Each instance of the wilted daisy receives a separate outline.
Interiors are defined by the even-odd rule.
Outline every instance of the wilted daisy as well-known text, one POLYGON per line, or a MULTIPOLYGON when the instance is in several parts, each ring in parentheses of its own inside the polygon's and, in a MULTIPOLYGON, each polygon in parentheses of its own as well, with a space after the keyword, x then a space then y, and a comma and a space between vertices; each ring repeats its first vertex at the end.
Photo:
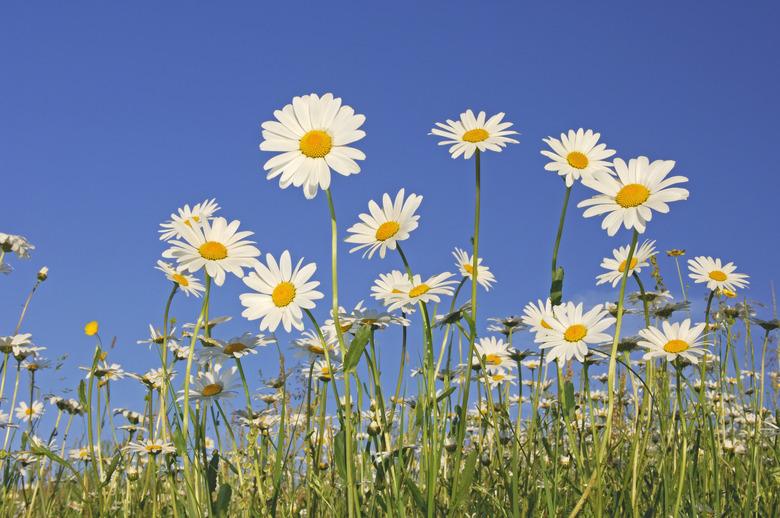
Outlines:
POLYGON ((174 268, 169 264, 161 260, 158 260, 156 268, 164 273, 167 279, 177 284, 179 289, 184 292, 186 296, 193 295, 199 298, 205 290, 203 284, 194 276, 186 272, 184 269, 178 270, 174 268))
POLYGON ((585 130, 581 128, 576 131, 570 130, 566 133, 561 133, 560 140, 550 137, 543 139, 553 151, 542 150, 541 154, 553 160, 545 165, 545 170, 552 171, 565 178, 566 186, 571 187, 576 180, 588 178, 600 173, 613 174, 610 168, 610 162, 605 160, 614 155, 616 151, 606 148, 606 144, 598 143, 601 133, 594 133, 591 129, 585 130))
POLYGON ((576 305, 571 301, 553 308, 554 318, 549 323, 552 329, 545 332, 537 334, 535 342, 540 344, 540 349, 550 349, 546 357, 548 362, 558 359, 562 363, 576 357, 579 362, 584 362, 589 350, 588 344, 600 344, 608 341, 612 338, 603 331, 614 323, 615 319, 610 317, 602 304, 597 305, 588 312, 583 314, 583 303, 576 305))
MULTIPOLYGON (((630 245, 625 245, 613 250, 613 258, 604 258, 600 266, 608 271, 606 273, 598 275, 596 285, 611 283, 613 288, 620 282, 627 267, 628 254, 630 250, 630 245)), ((657 253, 654 246, 655 241, 647 240, 633 252, 628 274, 629 276, 641 272, 641 268, 649 266, 649 259, 657 253)))
POLYGON ((204 269, 213 278, 216 285, 221 286, 225 279, 225 272, 230 272, 240 278, 244 276, 243 268, 257 266, 260 262, 255 258, 261 254, 252 241, 244 240, 254 233, 250 231, 238 231, 241 221, 235 220, 229 223, 225 218, 220 217, 191 227, 185 226, 182 230, 182 237, 184 241, 174 240, 169 241, 171 248, 163 252, 163 257, 176 259, 180 267, 190 272, 194 272, 204 269))
POLYGON ((393 201, 386 192, 383 196, 381 208, 374 200, 369 201, 369 214, 362 213, 357 217, 361 220, 346 231, 351 234, 345 240, 345 242, 358 244, 349 251, 354 252, 365 248, 364 256, 368 254, 369 260, 378 249, 380 258, 384 258, 388 249, 395 250, 398 242, 408 239, 411 231, 417 228, 419 217, 415 213, 422 201, 423 197, 412 193, 405 199, 405 190, 401 188, 393 201))
POLYGON ((386 302, 390 311, 415 305, 419 302, 425 303, 432 302, 440 302, 440 295, 451 296, 454 291, 452 285, 458 282, 453 280, 448 280, 453 274, 449 272, 445 272, 440 274, 432 276, 423 282, 420 275, 414 275, 411 281, 407 277, 404 284, 399 289, 400 293, 395 293, 386 302))
POLYGON ((721 259, 702 256, 698 256, 693 259, 688 260, 690 274, 690 278, 696 283, 706 283, 708 290, 728 290, 733 292, 738 288, 745 288, 749 283, 747 274, 735 273, 736 267, 733 262, 722 264, 721 259))
MULTIPOLYGON (((456 264, 462 276, 471 279, 473 271, 473 255, 470 255, 465 251, 459 248, 455 248, 453 255, 456 261, 456 264)), ((482 258, 478 258, 477 265, 477 282, 488 291, 496 281, 495 277, 487 266, 482 265, 482 258)))
POLYGON ((285 250, 282 254, 278 263, 270 253, 266 255, 267 266, 260 263, 243 279, 245 284, 257 292, 241 294, 239 299, 245 308, 241 315, 250 320, 262 319, 260 323, 260 330, 275 331, 281 322, 286 332, 290 332, 293 327, 303 331, 302 309, 312 310, 315 306, 314 301, 324 297, 323 293, 314 290, 319 285, 319 281, 308 281, 316 271, 316 263, 309 263, 302 267, 303 259, 299 260, 293 270, 289 251, 285 250))
POLYGON ((499 152, 510 143, 518 143, 518 141, 508 136, 519 134, 515 131, 507 129, 512 126, 512 122, 501 122, 506 114, 502 112, 492 116, 487 121, 485 111, 480 111, 476 117, 470 108, 461 115, 458 121, 448 120, 444 123, 436 122, 436 127, 432 128, 430 134, 442 137, 446 139, 439 142, 439 146, 450 145, 449 152, 454 160, 463 154, 463 159, 469 159, 478 149, 481 153, 487 150, 499 152))
POLYGON ((537 304, 530 302, 524 307, 522 319, 523 323, 530 327, 530 330, 535 333, 546 332, 552 330, 550 323, 554 318, 553 307, 550 298, 547 298, 546 301, 538 300, 537 304))
POLYGON ((315 94, 294 97, 291 103, 274 112, 276 121, 263 122, 261 150, 280 153, 265 162, 263 169, 268 171, 267 179, 280 178, 280 186, 283 190, 291 185, 302 188, 307 199, 315 198, 318 188, 328 189, 331 181, 331 170, 345 176, 360 173, 360 167, 355 160, 365 160, 365 153, 348 145, 364 138, 365 132, 359 129, 365 121, 365 115, 355 114, 353 107, 342 105, 342 98, 334 98, 333 94, 327 93, 321 97, 315 94))
POLYGON ((6 253, 10 252, 16 254, 21 259, 30 259, 30 252, 35 249, 35 246, 30 243, 24 236, 18 235, 8 234, 0 232, 0 249, 6 253))
POLYGON ((155 456, 161 454, 175 453, 176 449, 172 443, 150 439, 142 442, 130 442, 124 449, 131 453, 137 453, 143 455, 148 455, 155 456))
POLYGON ((639 331, 641 338, 638 345, 648 350, 644 357, 646 359, 663 358, 673 362, 679 356, 691 363, 698 363, 698 357, 705 352, 704 347, 707 343, 701 333, 705 330, 705 322, 691 327, 691 319, 686 319, 682 322, 671 324, 666 321, 662 322, 662 329, 652 326, 639 331))
POLYGON ((689 192, 685 189, 670 186, 689 181, 686 177, 680 176, 667 177, 676 162, 669 160, 656 160, 651 163, 647 157, 642 156, 630 160, 627 165, 622 159, 615 159, 614 166, 618 178, 608 175, 598 175, 583 179, 583 184, 601 193, 580 202, 577 207, 588 207, 583 214, 585 218, 606 214, 601 226, 612 237, 622 225, 627 229, 634 229, 640 233, 645 232, 646 224, 652 217, 652 210, 664 213, 669 211, 668 203, 687 199, 689 192))
POLYGON ((178 209, 176 213, 171 213, 171 220, 160 224, 160 240, 166 241, 173 238, 183 238, 183 228, 191 228, 211 219, 220 208, 215 199, 207 200, 195 205, 191 208, 188 204, 183 207, 178 209))
POLYGON ((30 405, 24 401, 20 402, 15 411, 16 418, 23 421, 31 421, 40 418, 44 412, 44 406, 42 402, 36 400, 30 405))
MULTIPOLYGON (((199 372, 195 378, 191 380, 190 393, 190 400, 208 402, 225 398, 231 398, 235 396, 238 380, 236 379, 237 367, 234 366, 226 368, 222 364, 216 363, 208 370, 199 372)), ((183 400, 183 389, 180 393, 183 400)))
POLYGON ((472 359, 472 368, 481 368, 481 361, 484 361, 486 367, 501 368, 505 368, 511 364, 511 353, 509 345, 502 340, 495 337, 484 337, 474 344, 474 351, 475 355, 472 359))

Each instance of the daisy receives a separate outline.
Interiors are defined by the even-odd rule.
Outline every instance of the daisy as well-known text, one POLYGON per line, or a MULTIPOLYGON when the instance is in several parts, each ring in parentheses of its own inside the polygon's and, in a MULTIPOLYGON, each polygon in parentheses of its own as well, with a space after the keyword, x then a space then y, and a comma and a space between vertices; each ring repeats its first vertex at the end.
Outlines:
MULTIPOLYGON (((473 271, 473 255, 470 255, 465 251, 459 248, 455 248, 453 255, 456 261, 456 264, 462 276, 471 279, 473 271)), ((478 258, 477 269, 477 282, 482 285, 488 292, 492 286, 492 283, 496 282, 495 277, 488 267, 482 265, 482 258, 478 258)))
POLYGON ((576 131, 570 129, 567 134, 561 133, 560 140, 550 137, 543 139, 553 151, 542 150, 541 154, 553 160, 545 165, 545 170, 552 171, 565 178, 566 186, 571 187, 575 180, 589 178, 599 173, 613 174, 610 168, 610 163, 605 160, 615 154, 615 150, 607 149, 604 143, 597 144, 601 133, 595 133, 590 129, 585 131, 581 128, 576 131))
POLYGON ((676 162, 669 160, 656 160, 651 163, 647 157, 641 156, 626 163, 621 159, 617 159, 613 162, 618 178, 607 175, 598 175, 583 179, 583 184, 601 193, 580 202, 577 207, 588 207, 582 215, 587 218, 608 213, 600 225, 612 237, 622 225, 627 229, 634 229, 641 234, 645 231, 646 225, 652 218, 652 210, 664 213, 669 211, 668 202, 687 200, 689 193, 686 189, 670 186, 689 181, 686 177, 680 176, 667 177, 676 162))
MULTIPOLYGON (((200 372, 192 379, 190 389, 190 400, 208 402, 225 398, 231 398, 235 396, 238 382, 236 378, 237 367, 224 368, 222 364, 217 363, 212 366, 210 370, 200 372)), ((179 400, 183 400, 183 389, 180 393, 182 395, 179 400)))
POLYGON ((317 333, 310 331, 304 331, 301 337, 293 340, 292 345, 302 351, 309 354, 320 356, 324 356, 326 349, 330 355, 338 355, 339 351, 337 338, 333 332, 326 330, 323 332, 324 342, 317 333))
MULTIPOLYGON (((139 340, 135 343, 140 344, 148 344, 149 346, 156 345, 161 345, 165 343, 166 339, 165 335, 160 330, 156 328, 151 324, 149 324, 150 338, 143 340, 139 340)), ((175 342, 176 338, 172 336, 175 332, 175 327, 173 327, 167 337, 168 343, 175 342)))
POLYGON ((422 201, 423 197, 412 193, 404 200, 405 190, 401 189, 393 201, 386 192, 383 196, 381 208, 374 200, 369 201, 369 214, 363 213, 359 215, 360 222, 355 224, 346 231, 351 234, 344 241, 358 245, 350 249, 350 253, 366 248, 363 256, 367 255, 370 260, 378 249, 380 258, 384 258, 388 249, 395 250, 398 242, 408 239, 411 232, 418 227, 418 221, 420 216, 415 214, 422 201))
POLYGON ((504 369, 492 367, 488 367, 485 374, 481 376, 482 381, 487 383, 491 387, 499 386, 503 383, 508 383, 514 385, 516 378, 514 374, 504 369))
POLYGON ((31 334, 27 333, 23 334, 18 334, 7 336, 0 336, 0 353, 11 353, 15 347, 25 347, 31 345, 31 334))
MULTIPOLYGON (((620 282, 626 269, 629 250, 631 246, 627 245, 613 250, 613 258, 604 258, 600 266, 608 271, 606 273, 598 275, 596 284, 611 283, 613 288, 620 282)), ((629 276, 641 272, 641 268, 649 266, 649 259, 658 253, 654 248, 655 241, 645 240, 641 246, 634 251, 628 273, 629 276)))
POLYGON ((365 132, 359 129, 365 121, 365 115, 355 114, 353 107, 342 105, 342 98, 334 98, 333 94, 327 93, 321 97, 315 94, 294 97, 291 103, 273 113, 277 120, 264 122, 260 150, 280 153, 265 162, 263 169, 268 171, 267 179, 280 178, 280 188, 285 189, 291 185, 303 188, 305 197, 310 200, 315 197, 319 188, 328 189, 331 181, 331 170, 345 176, 360 173, 360 168, 356 160, 365 160, 365 153, 348 145, 364 138, 365 132))
POLYGON ((574 358, 581 362, 585 362, 585 356, 589 353, 588 344, 599 344, 609 341, 611 336, 602 332, 614 323, 615 319, 609 316, 603 305, 599 304, 583 315, 583 303, 576 305, 571 302, 553 307, 554 318, 548 324, 553 328, 546 332, 537 334, 535 342, 540 344, 540 349, 550 349, 546 357, 548 363, 554 360, 558 360, 562 363, 574 358))
POLYGON ((330 382, 334 377, 338 377, 338 367, 336 363, 331 362, 332 371, 326 360, 318 360, 313 363, 311 367, 304 367, 302 370, 303 374, 308 377, 310 373, 312 377, 316 378, 323 382, 330 382))
MULTIPOLYGON (((211 332, 215 326, 228 322, 232 320, 232 316, 220 316, 218 317, 210 318, 207 323, 200 323, 200 330, 203 331, 207 329, 211 332)), ((187 323, 183 325, 184 332, 183 333, 184 336, 191 337, 193 333, 195 328, 198 327, 196 323, 187 323)))
POLYGON ((0 231, 0 249, 6 253, 11 252, 17 255, 21 259, 30 259, 30 252, 35 249, 35 246, 30 243, 25 236, 2 233, 0 231))
POLYGON ((237 220, 228 223, 225 218, 219 217, 210 221, 204 221, 198 226, 182 228, 182 237, 184 241, 170 240, 171 247, 162 254, 164 258, 175 258, 182 269, 185 269, 192 273, 205 268, 207 274, 213 278, 217 286, 222 286, 225 279, 225 272, 233 273, 241 279, 244 275, 243 268, 255 266, 260 262, 255 258, 261 254, 252 241, 248 241, 244 239, 254 234, 250 231, 238 231, 241 222, 237 220))
POLYGON ((260 323, 260 330, 275 331, 281 322, 286 332, 290 332, 292 327, 303 331, 302 309, 310 310, 315 307, 314 301, 324 297, 323 293, 313 290, 319 285, 319 281, 308 281, 316 271, 316 263, 309 263, 302 267, 303 259, 299 260, 293 270, 289 251, 285 250, 282 254, 278 263, 270 253, 266 255, 267 266, 260 263, 243 279, 245 284, 257 292, 241 294, 239 299, 245 308, 241 315, 250 320, 262 319, 260 323))
POLYGON ((69 452, 69 458, 76 461, 89 462, 91 459, 91 452, 89 447, 80 447, 82 448, 72 449, 69 452))
POLYGON ((148 440, 141 442, 131 442, 123 448, 130 453, 138 453, 142 455, 148 455, 155 456, 161 454, 175 453, 176 449, 172 443, 168 442, 152 440, 148 440))
POLYGON ((698 364, 698 356, 706 352, 703 348, 708 343, 701 334, 705 328, 705 323, 701 323, 691 328, 691 319, 686 319, 681 323, 670 324, 666 321, 662 322, 662 329, 652 326, 638 331, 641 337, 638 345, 648 350, 643 359, 652 359, 660 357, 673 362, 679 356, 691 363, 698 364))
POLYGON ((183 230, 186 228, 191 228, 211 219, 220 208, 215 199, 206 200, 193 206, 192 208, 188 205, 178 209, 177 213, 171 213, 171 220, 160 224, 160 240, 167 241, 173 238, 179 239, 183 237, 183 230))
POLYGON ((19 404, 15 412, 16 418, 23 421, 31 421, 40 418, 44 412, 44 406, 42 402, 35 400, 29 407, 26 402, 22 401, 19 404))
POLYGON ((736 267, 732 261, 724 265, 720 258, 716 258, 700 256, 688 260, 688 263, 690 272, 689 277, 697 283, 706 283, 708 290, 728 290, 733 292, 738 288, 745 288, 749 284, 748 275, 744 274, 735 273, 736 267))
POLYGON ((159 259, 155 268, 163 272, 168 280, 174 282, 187 296, 192 295, 199 298, 205 290, 203 284, 195 277, 187 273, 184 269, 178 270, 174 268, 169 264, 159 259))
MULTIPOLYGON (((407 275, 397 270, 393 270, 392 272, 384 274, 380 274, 378 279, 376 279, 371 289, 372 297, 386 305, 390 304, 395 296, 403 293, 403 289, 407 287, 409 280, 407 275)), ((414 305, 402 307, 402 311, 407 314, 414 312, 414 305)))
POLYGON ((530 330, 535 333, 544 333, 552 330, 550 323, 554 318, 553 307, 550 298, 547 298, 546 301, 538 300, 537 305, 530 301, 524 308, 524 314, 522 318, 523 323, 530 327, 530 330))
POLYGON ((401 293, 394 294, 388 301, 389 303, 388 310, 403 308, 417 304, 419 302, 425 303, 432 302, 440 302, 440 295, 452 296, 454 290, 452 286, 458 282, 453 280, 447 280, 454 275, 448 271, 440 274, 432 276, 423 282, 420 275, 414 275, 410 282, 407 276, 405 283, 400 289, 401 293))
POLYGON ((438 142, 439 146, 450 145, 449 152, 454 160, 463 154, 463 159, 469 159, 478 149, 481 153, 487 150, 499 152, 510 143, 519 143, 515 139, 508 137, 519 133, 508 128, 512 126, 512 122, 502 122, 505 114, 501 112, 487 119, 484 111, 480 111, 476 117, 470 108, 461 114, 459 121, 447 120, 446 124, 437 121, 429 134, 444 137, 445 140, 438 142))
POLYGON ((241 335, 231 338, 225 341, 218 341, 216 346, 202 349, 200 357, 202 361, 214 361, 221 362, 227 359, 238 359, 251 354, 257 354, 257 348, 273 343, 275 339, 253 334, 248 332, 241 335))
POLYGON ((482 338, 474 344, 474 351, 475 355, 472 359, 472 368, 481 368, 480 360, 484 361, 486 367, 497 368, 501 369, 510 365, 511 356, 511 352, 508 344, 502 340, 495 337, 482 338))

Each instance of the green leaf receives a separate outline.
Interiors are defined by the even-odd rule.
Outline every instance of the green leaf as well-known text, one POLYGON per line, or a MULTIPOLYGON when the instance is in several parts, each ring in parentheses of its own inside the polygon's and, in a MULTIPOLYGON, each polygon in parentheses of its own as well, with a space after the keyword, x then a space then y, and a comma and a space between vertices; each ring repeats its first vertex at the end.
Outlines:
POLYGON ((551 302, 553 306, 560 304, 562 299, 562 293, 564 277, 564 270, 562 267, 558 267, 553 274, 551 286, 550 291, 550 296, 551 302))
POLYGON ((470 494, 470 488, 474 477, 477 459, 477 451, 475 450, 470 453, 466 459, 464 468, 460 477, 458 487, 453 500, 450 512, 457 510, 462 498, 470 494))
POLYGON ((345 433, 343 429, 340 429, 336 434, 334 438, 334 455, 336 466, 343 480, 346 480, 346 464, 345 433))
POLYGON ((344 372, 348 372, 354 369, 358 364, 361 356, 369 340, 371 333, 371 326, 365 323, 358 331, 355 335, 345 356, 343 366, 344 372))
POLYGON ((416 485, 412 479, 406 477, 405 482, 412 495, 415 502, 422 515, 427 515, 427 506, 426 501, 421 491, 416 485))
POLYGON ((87 408, 86 385, 83 379, 79 382, 78 389, 78 394, 80 403, 83 408, 87 408))
POLYGON ((565 403, 564 413, 570 418, 573 417, 575 405, 574 400, 575 399, 574 392, 574 387, 572 381, 566 381, 564 385, 565 403))
POLYGON ((112 476, 114 472, 117 468, 121 460, 121 453, 117 452, 114 456, 111 463, 108 468, 105 474, 104 479, 101 485, 103 487, 107 486, 110 482, 112 476))
POLYGON ((439 402, 448 397, 456 390, 456 386, 451 386, 440 394, 435 401, 439 402))
POLYGON ((232 489, 230 485, 226 483, 220 485, 216 500, 215 507, 216 515, 222 517, 227 515, 228 510, 232 493, 232 489))

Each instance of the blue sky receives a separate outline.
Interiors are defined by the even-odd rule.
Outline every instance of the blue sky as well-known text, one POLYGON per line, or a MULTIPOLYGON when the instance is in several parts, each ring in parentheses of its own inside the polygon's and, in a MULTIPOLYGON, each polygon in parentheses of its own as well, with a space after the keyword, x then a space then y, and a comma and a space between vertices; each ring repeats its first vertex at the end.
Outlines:
MULTIPOLYGON (((26 235, 37 247, 30 262, 12 261, 17 271, 0 279, 0 334, 10 334, 38 267, 48 264, 52 275, 36 296, 23 328, 49 349, 48 356, 71 355, 65 369, 40 383, 44 391, 75 385, 78 364, 87 364, 94 344, 81 333, 86 320, 100 320, 103 338, 118 337, 111 359, 139 372, 156 364, 156 354, 134 342, 146 336, 148 322, 160 323, 168 285, 153 267, 164 248, 157 236, 158 224, 179 206, 216 196, 225 216, 254 231, 260 250, 278 255, 284 249, 320 264, 317 277, 329 288, 329 228, 325 196, 307 202, 299 189, 282 190, 263 176, 259 125, 297 94, 332 92, 366 116, 363 173, 349 178, 335 177, 333 188, 341 230, 352 224, 370 199, 403 188, 423 195, 421 226, 404 246, 415 270, 426 275, 453 269, 451 249, 469 246, 473 208, 473 163, 452 160, 427 133, 434 122, 454 117, 467 108, 503 111, 521 133, 520 144, 484 158, 481 254, 500 282, 480 303, 481 316, 517 314, 528 300, 544 297, 549 286, 549 259, 563 191, 561 180, 543 170, 542 138, 576 127, 593 128, 624 159, 640 155, 677 161, 676 172, 689 177, 690 198, 653 220, 645 237, 656 239, 660 249, 686 248, 691 255, 711 255, 734 261, 753 281, 746 296, 768 302, 778 256, 776 205, 779 183, 775 158, 779 129, 777 3, 738 3, 614 2, 469 3, 451 2, 394 2, 392 6, 334 2, 291 6, 281 2, 183 3, 7 3, 1 8, 0 157, 2 184, 0 231, 26 235)), ((601 258, 631 238, 625 230, 609 239, 596 219, 584 220, 576 207, 569 214, 559 262, 567 269, 565 297, 591 303, 616 298, 613 289, 593 286, 601 258)), ((375 275, 400 266, 396 258, 363 260, 341 244, 341 295, 345 306, 366 298, 375 275)), ((235 315, 225 334, 257 328, 239 317, 243 283, 231 277, 212 299, 212 315, 235 315)), ((197 301, 177 299, 173 313, 182 322, 196 318, 197 301)), ((273 374, 275 360, 271 349, 251 361, 250 370, 273 374)), ((395 368, 395 339, 383 344, 388 380, 395 368)), ((660 260, 669 285, 678 292, 673 263, 662 254, 660 260)), ((572 201, 584 199, 588 192, 578 185, 572 201)), ((121 394, 133 393, 135 383, 127 380, 121 394)), ((697 287, 690 294, 698 302, 705 292, 697 287)))

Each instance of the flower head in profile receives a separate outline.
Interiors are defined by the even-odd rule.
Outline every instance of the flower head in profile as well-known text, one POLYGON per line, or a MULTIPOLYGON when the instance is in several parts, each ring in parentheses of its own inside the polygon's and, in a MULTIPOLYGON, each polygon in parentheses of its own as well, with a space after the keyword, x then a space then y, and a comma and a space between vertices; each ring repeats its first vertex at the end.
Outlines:
POLYGON ((603 332, 615 322, 614 318, 610 317, 602 304, 597 305, 587 312, 583 314, 583 303, 576 305, 570 301, 553 308, 554 318, 549 323, 551 329, 543 333, 538 333, 535 340, 541 349, 550 349, 546 356, 548 362, 555 360, 562 362, 575 358, 583 363, 589 351, 588 345, 605 343, 611 339, 610 335, 603 332))
POLYGON ((406 277, 405 282, 398 289, 399 293, 394 293, 386 302, 390 311, 397 309, 413 306, 419 302, 425 303, 432 302, 440 303, 440 295, 451 296, 455 290, 452 285, 457 283, 457 281, 449 279, 454 275, 448 271, 440 274, 429 277, 427 280, 423 281, 420 275, 414 275, 412 279, 406 277))
POLYGON ((256 268, 243 279, 245 284, 256 292, 239 295, 241 303, 246 309, 241 314, 249 320, 261 319, 260 330, 275 331, 281 322, 286 332, 290 332, 293 327, 303 331, 303 309, 310 310, 315 307, 315 300, 323 298, 324 294, 314 289, 319 285, 319 281, 310 281, 316 270, 316 263, 310 263, 302 266, 303 258, 293 268, 289 251, 285 250, 282 254, 278 263, 270 253, 266 255, 266 264, 259 263, 256 268))
POLYGON ((492 387, 500 386, 502 383, 515 384, 516 376, 511 371, 501 368, 491 367, 487 367, 485 372, 480 377, 482 381, 492 387))
POLYGON ((346 231, 350 234, 345 240, 346 242, 356 244, 349 252, 353 252, 364 249, 370 260, 378 249, 380 258, 384 258, 388 249, 395 250, 398 242, 408 239, 410 234, 418 225, 419 215, 414 214, 422 202, 423 197, 412 193, 405 198, 405 190, 401 189, 396 195, 394 201, 386 192, 383 196, 381 208, 375 201, 371 200, 368 205, 369 213, 363 213, 359 215, 360 222, 351 227, 346 231))
POLYGON ((736 267, 732 261, 724 265, 720 258, 714 258, 706 256, 698 256, 693 259, 688 260, 690 274, 690 278, 696 283, 706 283, 707 289, 715 291, 723 291, 727 294, 735 292, 737 288, 745 288, 749 284, 748 275, 744 274, 736 273, 736 267))
POLYGON ((480 368, 484 360, 485 368, 498 368, 503 369, 508 368, 511 363, 511 351, 509 345, 502 340, 495 337, 484 337, 474 344, 474 356, 472 359, 472 368, 480 368))
MULTIPOLYGON (((373 298, 382 302, 386 306, 390 305, 397 296, 403 294, 403 290, 406 289, 409 283, 409 279, 407 275, 398 270, 394 270, 391 272, 382 274, 375 280, 371 290, 373 298)), ((403 312, 408 314, 414 312, 414 305, 408 305, 401 308, 403 312)))
POLYGON ((177 260, 179 267, 192 273, 204 269, 218 287, 223 285, 226 272, 232 273, 241 279, 244 275, 243 268, 250 268, 260 263, 256 258, 261 254, 252 241, 247 241, 246 238, 254 234, 250 231, 239 231, 240 221, 236 220, 229 223, 225 218, 219 217, 190 227, 186 226, 181 229, 183 241, 173 239, 169 242, 171 247, 162 253, 163 257, 177 260))
POLYGON ((32 344, 31 339, 32 335, 29 333, 25 333, 21 334, 18 334, 6 336, 0 336, 0 353, 11 353, 15 347, 26 347, 32 344))
POLYGON ((279 153, 264 163, 263 169, 267 171, 267 179, 279 178, 280 188, 285 189, 291 185, 302 188, 307 199, 315 198, 319 188, 328 190, 331 180, 331 170, 345 176, 360 173, 360 167, 356 161, 365 159, 365 153, 349 145, 365 137, 365 132, 359 129, 365 121, 365 115, 356 114, 353 108, 342 104, 342 100, 327 92, 323 97, 313 94, 293 97, 292 103, 274 112, 276 120, 264 122, 260 150, 279 153))
POLYGON ((638 345, 648 350, 643 359, 663 358, 672 361, 680 357, 691 363, 698 363, 698 357, 705 352, 704 347, 707 343, 702 335, 705 329, 705 322, 692 327, 690 319, 685 319, 684 321, 671 324, 664 321, 661 329, 651 326, 638 332, 641 338, 638 345))
POLYGON ((30 243, 24 236, 18 235, 8 234, 0 232, 0 250, 1 250, 7 253, 13 253, 21 259, 30 259, 30 252, 35 249, 35 246, 30 243))
POLYGON ((258 347, 263 347, 276 340, 271 337, 267 337, 247 332, 241 335, 233 337, 225 341, 218 340, 216 346, 210 347, 204 347, 200 352, 200 360, 210 362, 215 361, 220 363, 230 359, 238 359, 251 354, 256 355, 258 347))
POLYGON ((303 375, 307 377, 310 375, 314 378, 318 379, 323 382, 328 382, 336 378, 340 377, 339 372, 339 365, 331 361, 329 366, 325 359, 315 360, 310 366, 302 368, 303 375))
POLYGON ((645 231, 647 222, 651 221, 653 210, 664 214, 669 211, 668 203, 688 199, 689 192, 685 189, 671 186, 681 183, 688 182, 688 178, 681 176, 667 177, 676 163, 670 160, 656 160, 651 163, 647 157, 642 156, 630 160, 627 165, 622 159, 617 159, 613 162, 617 177, 602 174, 583 179, 583 184, 600 193, 579 203, 578 208, 587 207, 583 214, 586 218, 606 214, 601 226, 610 236, 615 235, 621 225, 628 229, 634 229, 641 234, 645 231))
POLYGON ((215 199, 207 200, 200 203, 196 204, 191 208, 188 204, 178 210, 170 215, 170 220, 160 224, 160 240, 167 241, 174 238, 178 239, 182 238, 184 229, 191 228, 211 219, 220 208, 215 199))
POLYGON ((600 266, 608 271, 597 276, 597 285, 607 283, 611 283, 613 288, 619 283, 628 267, 628 276, 640 273, 642 268, 649 266, 649 259, 658 253, 654 248, 655 241, 647 240, 633 252, 630 265, 627 265, 628 255, 631 246, 626 245, 613 250, 613 258, 604 258, 600 266))
POLYGON ((33 421, 41 417, 44 412, 44 404, 41 402, 36 400, 29 405, 26 401, 21 401, 18 405, 15 411, 16 418, 23 421, 33 421))
POLYGON ((509 136, 518 134, 518 132, 507 129, 514 125, 510 122, 502 122, 505 114, 502 112, 487 118, 485 112, 481 110, 476 117, 470 108, 460 115, 459 121, 448 120, 444 123, 437 122, 429 134, 442 137, 446 139, 439 142, 439 146, 450 146, 449 152, 454 160, 461 156, 465 159, 471 158, 478 149, 482 153, 487 150, 496 152, 500 152, 507 144, 519 142, 509 136))
POLYGON ((192 295, 199 298, 205 290, 203 284, 194 276, 188 273, 184 269, 178 270, 174 268, 165 261, 158 260, 156 268, 164 273, 168 280, 175 283, 182 292, 187 296, 192 295))
POLYGON ((131 442, 127 444, 124 449, 128 452, 135 453, 146 456, 156 456, 160 454, 166 454, 175 453, 176 449, 172 443, 158 440, 149 439, 142 442, 131 442))
POLYGON ((552 171, 565 178, 566 186, 571 187, 575 181, 581 178, 590 178, 597 174, 613 174, 610 168, 611 163, 605 160, 614 155, 615 151, 607 148, 605 143, 598 143, 601 133, 596 133, 589 129, 585 131, 581 128, 576 131, 570 130, 566 133, 561 133, 560 140, 550 137, 542 139, 552 150, 542 150, 541 154, 551 159, 545 166, 545 170, 552 171))
MULTIPOLYGON (((473 275, 473 255, 469 255, 466 251, 456 247, 453 253, 456 263, 461 275, 466 278, 472 279, 473 275)), ((483 259, 478 257, 477 266, 477 282, 488 292, 492 286, 496 281, 495 277, 488 267, 482 264, 483 259)))
POLYGON ((338 340, 336 336, 332 331, 324 330, 321 338, 318 333, 311 331, 304 331, 300 337, 292 341, 292 345, 307 355, 314 355, 318 357, 323 357, 327 348, 329 356, 339 355, 338 340))
MULTIPOLYGON (((216 362, 209 370, 201 371, 192 379, 190 389, 190 400, 209 402, 226 398, 233 398, 236 394, 236 389, 238 385, 238 381, 236 377, 237 367, 224 367, 224 365, 216 362)), ((179 398, 183 400, 183 389, 180 393, 182 396, 179 398)))

